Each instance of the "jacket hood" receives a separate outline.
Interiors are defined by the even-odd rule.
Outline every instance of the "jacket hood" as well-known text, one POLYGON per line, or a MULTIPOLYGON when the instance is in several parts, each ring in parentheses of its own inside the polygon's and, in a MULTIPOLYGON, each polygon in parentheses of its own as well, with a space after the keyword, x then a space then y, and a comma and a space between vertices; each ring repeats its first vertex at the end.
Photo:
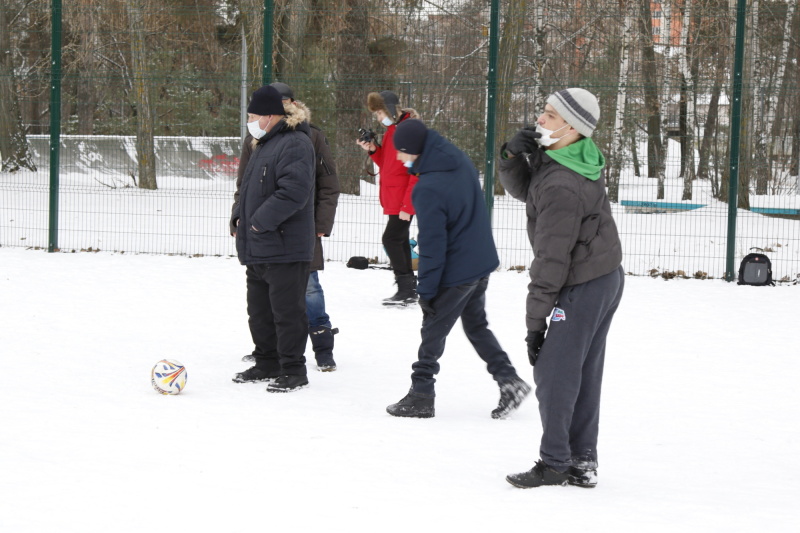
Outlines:
POLYGON ((282 124, 278 124, 264 136, 260 139, 252 139, 251 145, 254 149, 257 144, 262 144, 277 134, 285 129, 301 131, 310 135, 310 129, 308 125, 310 121, 310 112, 304 104, 296 101, 297 105, 293 105, 289 103, 284 103, 284 109, 286 114, 281 120, 282 124))
POLYGON ((451 144, 445 141, 441 135, 434 130, 430 129, 427 132, 425 141, 422 152, 409 170, 410 173, 417 174, 436 172, 444 172, 452 170, 458 167, 459 163, 459 151, 451 144))
POLYGON ((584 138, 563 148, 555 150, 547 150, 546 154, 557 162, 592 181, 598 180, 601 172, 605 165, 605 158, 591 138, 584 138))
POLYGON ((311 123, 311 112, 309 108, 302 102, 298 100, 292 101, 284 101, 284 108, 289 116, 289 112, 300 113, 305 113, 305 121, 311 123))

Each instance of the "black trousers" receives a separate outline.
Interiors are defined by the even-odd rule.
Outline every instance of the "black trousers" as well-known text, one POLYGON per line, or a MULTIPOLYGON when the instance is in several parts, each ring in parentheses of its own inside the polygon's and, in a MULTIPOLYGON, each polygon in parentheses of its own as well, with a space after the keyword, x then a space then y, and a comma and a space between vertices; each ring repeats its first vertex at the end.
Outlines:
POLYGON ((620 303, 624 287, 624 270, 621 266, 613 272, 585 283, 562 288, 556 303, 557 315, 553 317, 533 373, 543 429, 540 447, 540 458, 556 470, 564 471, 576 460, 596 464, 601 390, 607 336, 615 313, 620 303))
POLYGON ((468 284, 441 289, 439 293, 431 302, 434 314, 426 313, 423 317, 421 332, 421 342, 418 353, 418 361, 412 365, 412 388, 415 393, 434 396, 435 375, 440 371, 438 361, 444 351, 446 338, 458 319, 461 318, 463 329, 468 339, 480 357, 487 365, 487 369, 496 381, 500 382, 513 378, 517 374, 507 355, 488 326, 485 310, 485 294, 488 284, 488 276, 468 284))
POLYGON ((399 215, 390 215, 382 237, 382 242, 390 261, 393 271, 396 276, 404 275, 412 273, 411 249, 409 243, 409 230, 411 221, 404 221, 399 218, 399 215))
POLYGON ((306 375, 306 360, 304 355, 308 332, 305 297, 309 273, 309 262, 295 262, 293 263, 270 263, 250 265, 246 266, 247 294, 247 307, 250 331, 255 347, 254 354, 257 366, 269 371, 280 371, 282 375, 306 375))

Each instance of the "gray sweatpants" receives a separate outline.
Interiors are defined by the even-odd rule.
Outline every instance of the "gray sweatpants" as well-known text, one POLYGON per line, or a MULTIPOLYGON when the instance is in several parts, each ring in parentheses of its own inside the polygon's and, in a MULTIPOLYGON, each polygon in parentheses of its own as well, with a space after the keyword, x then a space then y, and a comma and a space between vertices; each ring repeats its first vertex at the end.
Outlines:
POLYGON ((600 398, 607 335, 614 315, 620 303, 624 285, 624 272, 621 266, 611 273, 585 283, 564 288, 560 292, 541 351, 534 370, 534 378, 543 430, 540 448, 540 459, 557 470, 564 471, 572 464, 573 459, 596 464, 600 398))

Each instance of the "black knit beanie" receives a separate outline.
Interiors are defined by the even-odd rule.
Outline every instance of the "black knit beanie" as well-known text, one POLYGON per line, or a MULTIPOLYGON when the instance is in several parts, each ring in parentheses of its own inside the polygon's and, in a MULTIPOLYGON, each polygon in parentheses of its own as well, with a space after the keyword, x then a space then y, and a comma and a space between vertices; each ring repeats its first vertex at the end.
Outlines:
POLYGON ((421 155, 425 142, 427 133, 427 129, 423 122, 417 119, 407 119, 397 125, 393 138, 393 142, 396 150, 402 152, 412 155, 421 155))
POLYGON ((262 116, 273 115, 286 115, 282 101, 282 96, 276 88, 269 85, 266 85, 256 90, 252 95, 250 103, 247 108, 247 112, 253 114, 262 116))

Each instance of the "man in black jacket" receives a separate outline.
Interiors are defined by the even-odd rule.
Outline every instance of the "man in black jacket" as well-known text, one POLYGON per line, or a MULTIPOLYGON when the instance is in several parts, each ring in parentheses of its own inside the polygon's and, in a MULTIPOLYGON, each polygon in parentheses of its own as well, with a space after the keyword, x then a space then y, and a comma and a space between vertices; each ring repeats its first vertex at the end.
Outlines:
MULTIPOLYGON (((314 148, 316 160, 314 210, 316 240, 313 259, 310 266, 310 273, 306 293, 306 307, 309 324, 308 330, 319 371, 326 372, 336 371, 336 364, 333 356, 334 334, 338 333, 338 328, 333 328, 326 310, 324 292, 319 281, 318 271, 324 269, 324 259, 321 237, 330 235, 333 227, 340 189, 336 168, 328 142, 323 132, 311 122, 311 112, 304 103, 294 99, 293 90, 287 85, 279 81, 271 84, 281 95, 286 112, 291 114, 304 113, 314 148)), ((248 133, 243 144, 235 196, 234 210, 238 204, 238 195, 244 171, 252 153, 251 137, 248 133)), ((255 361, 255 353, 243 356, 243 361, 255 361)), ((235 233, 236 228, 231 226, 231 235, 235 233)))
POLYGON ((536 128, 524 128, 503 146, 499 168, 500 179, 509 194, 527 205, 528 235, 535 256, 531 265, 526 310, 528 357, 534 368, 534 378, 543 430, 539 453, 540 459, 530 471, 507 476, 508 483, 521 488, 568 484, 589 488, 597 483, 597 447, 600 395, 607 335, 625 286, 621 246, 601 172, 606 160, 591 139, 599 118, 600 109, 596 97, 584 89, 571 88, 558 91, 549 97, 536 128), (546 320, 550 316, 549 330, 546 320))
POLYGON ((268 382, 267 392, 287 392, 297 390, 308 385, 304 354, 308 330, 305 296, 315 240, 314 225, 314 191, 315 155, 305 114, 300 111, 289 113, 284 107, 280 93, 274 87, 264 86, 253 93, 248 109, 248 129, 251 136, 252 154, 243 171, 241 186, 232 211, 231 224, 235 231, 237 251, 240 262, 246 266, 249 325, 254 344, 255 366, 234 376, 234 382, 268 382))
POLYGON ((419 179, 412 193, 412 202, 418 218, 419 265, 417 290, 423 314, 418 360, 412 364, 411 389, 402 400, 386 408, 392 416, 425 418, 434 417, 434 383, 447 336, 459 318, 468 339, 499 386, 500 404, 490 413, 493 418, 505 418, 518 407, 531 390, 530 386, 519 378, 507 355, 488 326, 485 309, 485 295, 490 274, 498 267, 499 261, 476 169, 466 154, 418 120, 410 119, 398 124, 394 137, 397 158, 419 179))

